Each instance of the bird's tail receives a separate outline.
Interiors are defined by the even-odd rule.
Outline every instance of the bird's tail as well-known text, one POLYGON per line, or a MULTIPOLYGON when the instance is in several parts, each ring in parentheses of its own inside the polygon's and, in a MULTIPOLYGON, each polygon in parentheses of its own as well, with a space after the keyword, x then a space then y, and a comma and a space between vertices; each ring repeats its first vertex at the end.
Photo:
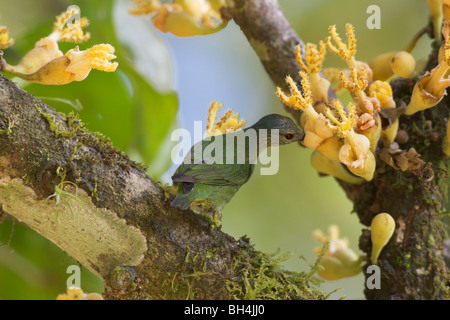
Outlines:
POLYGON ((181 193, 179 193, 176 197, 171 203, 171 206, 182 210, 188 210, 192 202, 192 199, 190 199, 189 194, 181 193))

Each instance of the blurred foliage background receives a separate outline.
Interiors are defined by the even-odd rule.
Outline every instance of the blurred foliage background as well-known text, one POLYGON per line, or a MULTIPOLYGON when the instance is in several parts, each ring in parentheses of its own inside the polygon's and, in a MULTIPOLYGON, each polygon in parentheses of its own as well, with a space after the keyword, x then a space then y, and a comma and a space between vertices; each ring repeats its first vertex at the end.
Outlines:
MULTIPOLYGON (((61 112, 77 112, 90 130, 97 131, 111 138, 115 145, 136 160, 149 165, 149 176, 168 184, 175 167, 170 165, 170 152, 174 143, 170 141, 170 131, 181 126, 192 131, 194 121, 206 121, 207 111, 211 101, 218 100, 238 113, 251 124, 264 115, 275 112, 285 114, 280 102, 275 95, 275 88, 239 28, 231 21, 225 29, 213 35, 189 38, 180 38, 154 30, 149 18, 131 16, 126 9, 134 5, 128 0, 67 1, 63 0, 0 0, 0 24, 8 27, 16 44, 5 52, 5 57, 10 64, 15 64, 38 40, 51 32, 55 16, 74 3, 81 8, 81 14, 91 21, 87 29, 92 35, 88 42, 79 44, 81 51, 98 43, 109 43, 115 46, 119 68, 114 74, 93 70, 86 80, 58 87, 24 83, 15 79, 17 83, 61 112)), ((237 194, 223 212, 223 231, 237 238, 247 235, 258 250, 268 253, 279 251, 292 253, 294 257, 283 265, 290 270, 308 270, 308 265, 298 257, 302 254, 311 264, 315 259, 312 249, 319 245, 311 236, 314 229, 326 231, 329 225, 335 224, 340 227, 341 235, 349 239, 351 248, 358 252, 358 238, 363 227, 352 212, 352 206, 335 180, 329 177, 320 178, 309 163, 311 151, 293 144, 280 148, 280 171, 274 176, 255 175, 237 194)), ((420 28, 427 24, 428 12, 426 0, 379 0, 375 2, 381 9, 381 30, 369 30, 366 25, 368 6, 375 3, 365 0, 317 0, 313 1, 279 0, 287 17, 305 42, 318 42, 326 37, 328 25, 336 24, 338 32, 344 33, 345 22, 355 25, 358 42, 357 60, 367 61, 383 52, 402 49, 420 28)), ((67 266, 77 263, 52 243, 21 223, 8 216, 0 225, 0 299, 53 299, 66 290, 67 266)), ((328 293, 340 287, 330 298, 363 299, 363 274, 354 277, 323 283, 320 288, 328 293)), ((85 292, 102 292, 102 282, 82 267, 81 285, 85 292)), ((431 41, 425 36, 412 53, 418 59, 426 57, 431 41)), ((328 53, 324 67, 344 67, 343 62, 328 53)), ((63 52, 75 46, 63 43, 60 47, 63 52)))

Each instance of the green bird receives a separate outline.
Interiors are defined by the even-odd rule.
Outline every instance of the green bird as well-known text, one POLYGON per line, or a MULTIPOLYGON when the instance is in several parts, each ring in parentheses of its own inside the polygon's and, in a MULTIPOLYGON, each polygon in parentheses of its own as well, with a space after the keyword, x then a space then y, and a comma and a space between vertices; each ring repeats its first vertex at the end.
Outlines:
POLYGON ((183 210, 189 209, 210 219, 212 227, 220 227, 221 211, 243 184, 247 182, 253 173, 258 155, 268 147, 282 145, 303 140, 304 134, 300 129, 290 118, 276 114, 270 114, 262 118, 252 126, 235 132, 210 137, 203 140, 194 145, 184 159, 183 163, 179 166, 172 177, 173 182, 179 191, 176 197, 171 203, 172 206, 183 210))

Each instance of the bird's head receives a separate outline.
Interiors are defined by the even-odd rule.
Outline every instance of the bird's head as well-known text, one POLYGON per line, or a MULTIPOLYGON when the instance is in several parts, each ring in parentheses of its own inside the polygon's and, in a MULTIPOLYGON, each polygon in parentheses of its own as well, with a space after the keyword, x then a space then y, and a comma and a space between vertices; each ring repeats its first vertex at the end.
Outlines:
POLYGON ((297 141, 302 141, 304 138, 304 133, 294 122, 291 118, 277 114, 270 114, 265 116, 251 127, 257 130, 260 129, 267 129, 267 136, 268 141, 273 145, 282 145, 291 143, 297 141), (270 141, 271 137, 271 130, 276 129, 278 130, 278 143, 274 141, 270 141))

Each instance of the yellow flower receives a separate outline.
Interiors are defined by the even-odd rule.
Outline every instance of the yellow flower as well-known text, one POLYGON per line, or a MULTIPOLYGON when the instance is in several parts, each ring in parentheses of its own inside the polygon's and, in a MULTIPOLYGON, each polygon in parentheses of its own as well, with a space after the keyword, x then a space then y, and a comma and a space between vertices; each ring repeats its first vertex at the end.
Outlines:
POLYGON ((8 30, 8 28, 3 26, 0 26, 0 49, 6 49, 12 45, 14 44, 14 39, 9 37, 8 30))
POLYGON ((445 41, 450 35, 450 1, 448 0, 441 0, 442 6, 443 19, 444 19, 442 27, 442 36, 443 34, 445 41))
POLYGON ((46 37, 37 41, 34 48, 25 54, 25 55, 16 66, 8 66, 5 71, 26 74, 30 74, 35 72, 52 60, 64 55, 59 49, 57 41, 61 41, 80 42, 89 39, 90 35, 89 33, 85 34, 82 29, 88 24, 88 20, 85 18, 78 18, 80 14, 79 7, 71 6, 63 13, 56 17, 56 19, 52 33, 46 37), (74 23, 68 23, 72 18, 74 23))
POLYGON ((450 20, 450 1, 448 0, 441 0, 443 12, 444 19, 446 20, 450 20))
POLYGON ((370 142, 368 138, 361 134, 355 133, 353 128, 356 121, 356 114, 355 107, 351 102, 348 106, 348 114, 346 114, 343 105, 338 100, 334 100, 334 106, 337 112, 337 116, 334 115, 329 108, 325 111, 328 118, 327 124, 335 133, 338 137, 346 139, 339 152, 339 160, 348 167, 349 170, 354 174, 363 178, 367 181, 373 180, 373 177, 376 163, 375 158, 370 148, 370 142))
POLYGON ((64 55, 59 49, 57 42, 47 37, 43 38, 36 43, 34 48, 25 54, 25 55, 19 62, 16 66, 10 66, 9 64, 5 70, 12 73, 17 73, 30 74, 35 72, 43 66, 49 62, 64 55))
POLYGON ((320 153, 319 151, 315 150, 312 154, 310 160, 311 164, 320 174, 325 175, 330 175, 343 181, 354 184, 360 184, 364 182, 364 179, 354 175, 347 170, 341 162, 334 160, 329 159, 320 153))
POLYGON ((78 43, 87 40, 91 37, 89 33, 84 34, 83 28, 87 26, 89 22, 88 22, 87 18, 83 17, 77 18, 80 14, 79 8, 75 6, 71 6, 63 13, 56 17, 52 34, 49 35, 49 38, 58 41, 65 41, 78 43), (69 21, 73 18, 74 22, 69 24, 69 21))
POLYGON ((67 294, 61 294, 57 296, 57 300, 81 300, 84 294, 83 290, 79 288, 75 287, 70 287, 68 288, 67 289, 67 294))
MULTIPOLYGON (((395 102, 393 98, 392 88, 388 82, 382 81, 377 80, 370 85, 369 89, 369 93, 370 97, 377 99, 379 101, 381 110, 388 109, 392 109, 396 107, 395 102)), ((390 126, 382 129, 381 136, 385 147, 389 147, 390 144, 395 140, 397 133, 399 125, 398 117, 390 126)))
POLYGON ((146 15, 153 14, 152 19, 154 26, 161 31, 165 33, 169 32, 180 37, 188 37, 198 35, 205 35, 215 33, 222 29, 227 25, 228 21, 223 19, 219 11, 221 7, 225 5, 224 0, 217 0, 213 2, 204 0, 175 0, 171 3, 162 3, 157 0, 132 0, 139 5, 129 11, 129 12, 135 15, 145 14, 146 15))
POLYGON ((208 114, 208 120, 206 130, 206 136, 208 137, 223 134, 234 132, 244 127, 246 120, 239 120, 239 114, 237 113, 233 114, 233 112, 230 108, 221 119, 217 122, 217 115, 223 104, 213 100, 209 109, 208 114))
MULTIPOLYGON (((356 123, 356 130, 368 138, 371 152, 374 152, 376 148, 381 135, 381 120, 377 113, 378 109, 378 104, 374 104, 374 101, 368 97, 365 91, 373 75, 371 68, 367 64, 359 62, 355 60, 356 48, 356 40, 353 27, 350 23, 346 25, 348 41, 346 45, 337 33, 335 26, 330 26, 329 31, 330 35, 326 40, 328 46, 331 51, 346 61, 350 69, 350 73, 348 76, 345 72, 341 72, 341 83, 342 87, 349 91, 356 104, 356 115, 360 117, 356 123), (333 39, 335 44, 331 43, 333 39)), ((349 151, 354 149, 347 146, 340 151, 349 151)), ((350 133, 349 139, 352 139, 354 133, 350 133)), ((370 177, 365 174, 366 179, 370 177)))
POLYGON ((101 44, 80 52, 78 47, 70 50, 64 55, 56 58, 47 63, 36 71, 32 73, 23 73, 11 67, 4 70, 25 80, 46 85, 61 85, 69 83, 73 81, 81 81, 85 79, 92 69, 96 69, 108 72, 114 72, 119 64, 108 60, 113 59, 117 56, 112 54, 115 48, 108 44, 101 44))
POLYGON ((441 30, 443 18, 443 3, 439 0, 427 0, 431 15, 431 19, 433 24, 434 36, 435 40, 440 40, 441 38, 441 30))
POLYGON ((380 116, 377 112, 373 115, 368 114, 370 113, 365 113, 359 116, 357 120, 357 124, 355 128, 355 132, 363 135, 369 140, 370 146, 370 150, 374 153, 378 145, 378 141, 380 140, 382 131, 381 120, 380 116))
POLYGON ((367 97, 364 91, 368 84, 372 78, 372 72, 369 66, 366 64, 355 60, 356 48, 356 39, 353 26, 350 24, 346 24, 347 36, 347 43, 344 43, 337 32, 335 25, 329 27, 330 36, 325 39, 328 47, 332 52, 340 57, 346 62, 350 70, 350 75, 348 75, 344 72, 341 72, 341 78, 342 86, 351 93, 357 104, 358 112, 361 113, 368 112, 372 115, 373 114, 371 101, 367 97))
POLYGON ((326 38, 326 42, 329 49, 335 54, 339 56, 346 61, 350 68, 355 68, 356 66, 355 56, 356 52, 356 39, 354 31, 354 27, 350 24, 346 24, 347 36, 347 40, 348 38, 347 44, 343 42, 336 30, 336 26, 334 25, 330 26, 328 30, 331 35, 326 38), (333 40, 335 44, 331 41, 333 40))
POLYGON ((411 115, 419 111, 433 107, 440 102, 446 93, 446 89, 450 84, 450 79, 445 77, 446 74, 450 67, 450 38, 448 38, 443 45, 443 59, 435 68, 431 70, 431 73, 427 73, 419 79, 414 87, 410 102, 405 111, 405 115, 411 115))
POLYGON ((369 96, 377 99, 380 103, 380 108, 383 109, 391 108, 395 108, 396 105, 393 96, 392 88, 388 82, 382 81, 377 80, 372 83, 369 88, 369 96))
MULTIPOLYGON (((93 46, 92 48, 86 50, 79 53, 81 61, 87 59, 91 68, 107 72, 114 72, 118 66, 118 62, 109 62, 117 57, 113 54, 115 50, 113 46, 109 44, 101 44, 93 46)), ((72 64, 75 65, 75 63, 72 64)))
MULTIPOLYGON (((342 87, 349 91, 356 104, 357 115, 362 115, 366 113, 373 117, 373 126, 378 125, 373 103, 366 95, 365 90, 372 78, 372 69, 366 64, 355 60, 356 48, 356 39, 353 26, 350 24, 346 24, 347 36, 347 43, 344 43, 338 34, 335 25, 329 27, 330 36, 327 37, 326 42, 329 49, 344 60, 345 60, 350 70, 350 75, 347 75, 346 72, 341 72, 341 81, 342 87)), ((370 128, 366 126, 365 130, 370 128)), ((376 127, 375 130, 370 131, 376 131, 376 127)))
POLYGON ((289 85, 291 93, 292 95, 288 96, 282 92, 281 88, 277 88, 276 93, 284 104, 294 109, 303 111, 306 115, 306 121, 304 127, 305 137, 302 144, 309 148, 318 150, 318 151, 331 160, 338 160, 338 153, 342 143, 334 135, 332 130, 326 125, 326 119, 323 114, 318 113, 312 105, 313 101, 311 90, 311 86, 307 74, 301 70, 300 75, 302 79, 301 83, 303 91, 303 95, 291 77, 286 77, 286 81, 289 85))
POLYGON ((334 100, 333 103, 335 109, 337 113, 337 117, 332 113, 330 108, 327 108, 325 113, 328 119, 327 124, 335 133, 339 138, 346 138, 350 132, 352 132, 354 126, 356 122, 356 116, 355 105, 351 103, 348 106, 348 114, 346 113, 342 104, 339 100, 334 100))
POLYGON ((316 230, 312 233, 314 238, 323 244, 321 247, 315 248, 314 253, 319 257, 322 253, 327 242, 329 244, 328 249, 322 257, 320 264, 324 269, 318 271, 319 276, 326 280, 335 280, 356 275, 362 271, 361 266, 362 258, 357 256, 355 252, 348 247, 349 243, 347 239, 339 239, 339 229, 336 225, 329 226, 329 235, 328 239, 321 230, 316 230))
POLYGON ((85 34, 82 29, 88 24, 88 20, 84 18, 75 19, 75 23, 68 23, 73 17, 77 18, 80 12, 78 7, 70 7, 67 11, 57 16, 53 31, 50 35, 36 42, 35 47, 26 54, 15 67, 5 63, 4 71, 28 81, 48 85, 60 85, 69 83, 73 81, 80 81, 84 80, 92 69, 96 69, 108 72, 112 72, 116 70, 118 63, 109 61, 117 57, 114 54, 114 47, 108 44, 102 44, 96 45, 89 49, 82 51, 77 47, 68 51, 65 55, 59 50, 57 41, 65 41, 80 42, 86 40, 90 37, 89 33, 85 34))
POLYGON ((323 99, 328 100, 328 91, 330 86, 330 82, 326 79, 320 75, 321 68, 325 57, 326 52, 326 48, 324 42, 320 40, 319 47, 319 51, 316 45, 309 43, 306 44, 305 49, 305 63, 301 55, 301 49, 300 45, 296 45, 296 59, 297 63, 304 72, 308 74, 311 82, 311 86, 312 96, 315 102, 319 102, 323 99))
POLYGON ((103 298, 100 294, 96 293, 91 293, 87 294, 83 292, 83 290, 77 287, 70 287, 68 288, 67 289, 67 294, 59 294, 56 299, 57 300, 103 300, 103 298))
POLYGON ((341 81, 343 88, 350 92, 350 93, 356 102, 357 113, 360 114, 368 113, 373 116, 374 112, 374 107, 373 103, 367 96, 365 92, 369 82, 366 69, 358 66, 356 67, 351 67, 351 77, 348 77, 345 72, 341 72, 341 81))
POLYGON ((151 14, 159 10, 161 6, 161 4, 159 0, 131 0, 136 3, 135 7, 128 10, 128 12, 134 15, 146 15, 151 14))

